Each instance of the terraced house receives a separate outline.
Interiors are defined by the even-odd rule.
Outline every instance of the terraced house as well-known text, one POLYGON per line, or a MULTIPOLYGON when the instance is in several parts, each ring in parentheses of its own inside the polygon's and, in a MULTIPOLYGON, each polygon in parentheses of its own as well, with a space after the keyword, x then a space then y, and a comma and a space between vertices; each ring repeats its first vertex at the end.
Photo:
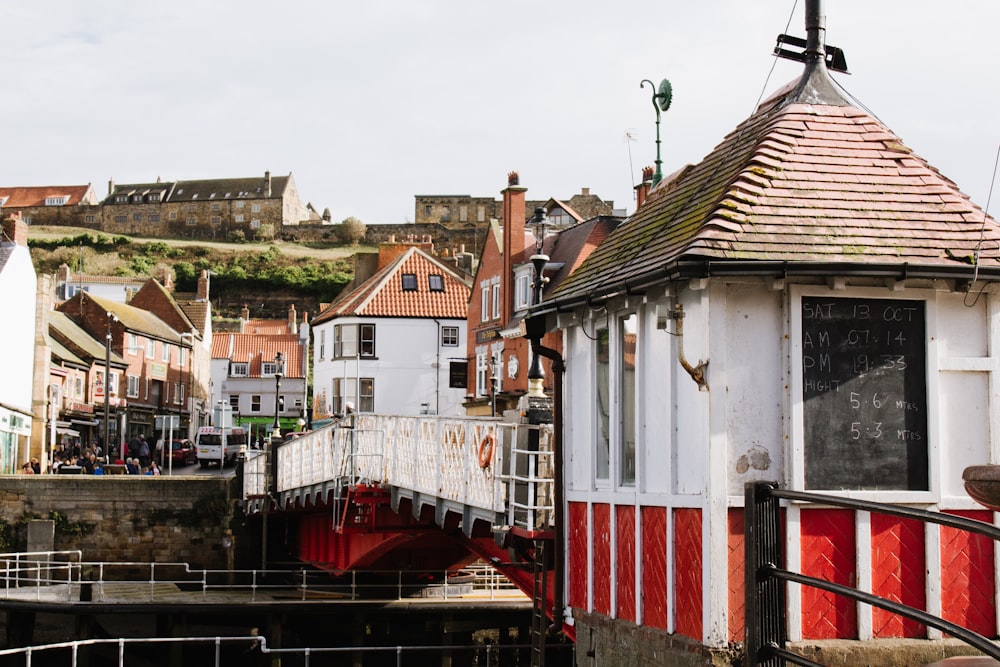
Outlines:
POLYGON ((293 176, 273 176, 266 170, 262 177, 257 177, 123 184, 109 183, 108 193, 101 206, 102 230, 109 233, 149 236, 203 238, 226 238, 238 232, 249 238, 271 238, 278 234, 283 226, 320 221, 319 215, 301 201, 293 176))

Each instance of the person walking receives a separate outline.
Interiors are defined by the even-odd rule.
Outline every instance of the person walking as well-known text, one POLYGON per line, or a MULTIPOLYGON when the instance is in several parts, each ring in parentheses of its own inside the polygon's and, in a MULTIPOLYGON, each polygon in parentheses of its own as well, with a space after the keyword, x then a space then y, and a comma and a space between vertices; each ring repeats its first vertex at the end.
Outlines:
POLYGON ((149 466, 151 458, 149 444, 146 438, 141 434, 140 434, 137 454, 139 459, 139 463, 142 468, 146 468, 149 466))

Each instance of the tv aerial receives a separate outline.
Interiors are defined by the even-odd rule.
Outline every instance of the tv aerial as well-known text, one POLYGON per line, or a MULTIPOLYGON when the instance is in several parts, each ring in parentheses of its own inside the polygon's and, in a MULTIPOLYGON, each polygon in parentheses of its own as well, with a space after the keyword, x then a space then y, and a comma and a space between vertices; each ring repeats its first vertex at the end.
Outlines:
POLYGON ((652 102, 656 115, 656 151, 655 170, 653 178, 653 184, 654 186, 662 180, 662 175, 660 149, 661 142, 660 137, 660 131, 661 111, 666 112, 670 107, 672 100, 672 87, 670 83, 667 79, 663 79, 657 88, 652 81, 645 79, 640 82, 640 88, 644 87, 647 82, 653 91, 652 102))

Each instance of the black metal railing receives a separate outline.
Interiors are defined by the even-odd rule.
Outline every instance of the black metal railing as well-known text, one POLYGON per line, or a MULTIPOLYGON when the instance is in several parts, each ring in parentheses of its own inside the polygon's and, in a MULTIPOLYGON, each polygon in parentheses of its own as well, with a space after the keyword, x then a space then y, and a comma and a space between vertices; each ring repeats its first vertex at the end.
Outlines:
POLYGON ((823 666, 786 649, 787 629, 785 583, 792 582, 820 589, 880 608, 945 632, 996 659, 1000 659, 1000 647, 984 636, 920 609, 912 607, 850 587, 784 569, 783 537, 779 500, 809 502, 877 513, 950 527, 982 535, 1000 542, 1000 527, 954 515, 926 511, 903 506, 852 499, 831 495, 781 489, 773 482, 747 483, 745 492, 745 666, 778 667, 788 662, 798 665, 817 667, 823 666))

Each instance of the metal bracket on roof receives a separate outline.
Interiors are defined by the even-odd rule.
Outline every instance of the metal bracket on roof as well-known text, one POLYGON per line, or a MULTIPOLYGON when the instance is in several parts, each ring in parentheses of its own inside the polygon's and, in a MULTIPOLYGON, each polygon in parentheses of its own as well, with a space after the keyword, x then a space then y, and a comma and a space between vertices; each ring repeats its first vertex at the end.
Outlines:
MULTIPOLYGON (((808 41, 804 39, 784 34, 779 34, 773 54, 779 57, 805 63, 807 59, 805 48, 808 41), (800 50, 783 49, 783 45, 789 45, 800 50)), ((825 45, 825 62, 827 69, 843 73, 850 74, 847 68, 846 59, 841 48, 825 45)))

